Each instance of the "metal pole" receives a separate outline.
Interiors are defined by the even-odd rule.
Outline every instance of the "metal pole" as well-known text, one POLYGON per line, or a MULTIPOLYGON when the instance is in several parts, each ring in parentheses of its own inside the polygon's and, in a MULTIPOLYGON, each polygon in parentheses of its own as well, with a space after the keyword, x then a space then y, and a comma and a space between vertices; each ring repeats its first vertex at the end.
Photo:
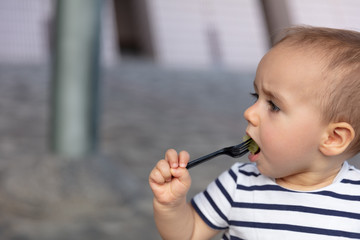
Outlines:
POLYGON ((99 77, 99 49, 101 0, 57 0, 56 13, 55 54, 53 64, 52 95, 51 120, 51 146, 54 153, 63 156, 73 158, 78 158, 86 156, 96 150, 97 132, 98 91, 99 77))

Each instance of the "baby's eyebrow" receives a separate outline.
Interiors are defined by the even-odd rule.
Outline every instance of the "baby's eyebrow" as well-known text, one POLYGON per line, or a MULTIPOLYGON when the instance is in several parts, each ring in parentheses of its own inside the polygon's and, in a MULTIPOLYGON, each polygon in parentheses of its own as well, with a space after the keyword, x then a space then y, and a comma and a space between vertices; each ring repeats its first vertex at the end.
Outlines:
POLYGON ((275 92, 273 92, 263 87, 262 90, 266 96, 270 97, 271 99, 275 99, 277 101, 281 103, 284 103, 285 101, 283 97, 277 93, 275 92))
MULTIPOLYGON (((267 89, 263 86, 262 85, 262 89, 261 89, 264 94, 272 99, 276 100, 280 103, 284 103, 285 101, 285 99, 279 94, 271 91, 267 89)), ((258 92, 258 88, 256 83, 254 80, 254 86, 255 92, 259 93, 258 92)))

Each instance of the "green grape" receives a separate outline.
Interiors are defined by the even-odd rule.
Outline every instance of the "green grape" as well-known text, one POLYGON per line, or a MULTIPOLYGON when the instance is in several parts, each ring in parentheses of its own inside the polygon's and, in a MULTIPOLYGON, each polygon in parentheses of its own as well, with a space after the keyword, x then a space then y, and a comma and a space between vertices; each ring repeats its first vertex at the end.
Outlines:
MULTIPOLYGON (((256 143, 256 142, 251 139, 251 141, 248 147, 248 150, 253 154, 254 154, 259 150, 259 146, 256 143)), ((243 141, 246 141, 251 138, 247 135, 246 134, 243 138, 243 141)))

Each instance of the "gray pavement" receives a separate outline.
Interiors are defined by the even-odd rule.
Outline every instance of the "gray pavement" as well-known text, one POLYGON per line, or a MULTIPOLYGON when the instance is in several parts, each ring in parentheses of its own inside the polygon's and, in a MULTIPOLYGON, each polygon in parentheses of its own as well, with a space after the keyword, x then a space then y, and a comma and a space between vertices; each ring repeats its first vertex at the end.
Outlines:
MULTIPOLYGON (((52 155, 47 151, 49 130, 50 73, 48 66, 0 66, 0 210, 0 239, 28 240, 97 239, 111 240, 116 239, 160 239, 152 218, 152 195, 148 185, 148 174, 167 149, 188 150, 192 158, 241 142, 246 124, 241 114, 252 101, 248 93, 252 91, 253 69, 246 73, 227 72, 219 69, 211 70, 181 70, 160 68, 153 64, 144 62, 124 62, 103 71, 101 94, 101 106, 99 150, 96 155, 83 159, 76 160, 64 159, 52 155)), ((230 166, 235 160, 228 157, 220 157, 191 170, 193 184, 189 194, 189 198, 202 189, 219 174, 230 166)), ((247 161, 245 156, 239 161, 247 161)))

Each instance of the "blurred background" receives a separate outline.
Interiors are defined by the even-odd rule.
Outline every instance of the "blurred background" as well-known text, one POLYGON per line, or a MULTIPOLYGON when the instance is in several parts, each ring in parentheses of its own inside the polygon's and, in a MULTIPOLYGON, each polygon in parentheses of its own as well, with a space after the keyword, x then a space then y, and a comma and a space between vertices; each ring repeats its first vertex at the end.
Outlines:
MULTIPOLYGON (((1 0, 0 6, 0 239, 26 240, 95 239, 159 239, 152 216, 152 193, 148 186, 148 174, 167 149, 186 150, 195 158, 242 141, 246 125, 242 113, 253 101, 250 94, 257 64, 276 39, 277 34, 284 28, 299 24, 350 29, 360 31, 360 0, 122 0, 1 0)), ((247 161, 246 157, 234 160, 227 157, 219 157, 190 170, 194 181, 188 198, 202 190, 219 174, 227 169, 236 161, 247 161)), ((351 162, 359 167, 359 160, 356 156, 351 162)))

